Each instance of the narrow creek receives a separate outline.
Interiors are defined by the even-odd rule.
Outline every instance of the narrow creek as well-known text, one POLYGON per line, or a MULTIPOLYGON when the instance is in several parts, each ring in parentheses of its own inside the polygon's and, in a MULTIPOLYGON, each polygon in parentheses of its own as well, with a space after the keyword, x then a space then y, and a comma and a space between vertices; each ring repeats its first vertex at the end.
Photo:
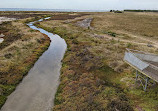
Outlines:
POLYGON ((5 40, 3 38, 0 38, 0 43, 1 43, 5 40))
MULTIPOLYGON (((42 55, 31 69, 28 74, 17 87, 15 91, 9 96, 6 102, 2 108, 1 111, 51 111, 54 104, 54 99, 57 88, 59 84, 59 80, 61 65, 61 60, 62 60, 67 47, 65 40, 63 39, 59 36, 48 32, 44 30, 33 25, 36 21, 28 24, 29 27, 35 30, 37 30, 44 34, 45 34, 50 38, 51 42, 49 47, 48 50, 43 53, 43 55, 42 55)), ((43 19, 38 20, 41 21, 43 21, 43 19)), ((48 19, 50 18, 46 18, 44 19, 48 19)))
POLYGON ((2 34, 0 34, 0 42, 1 44, 4 40, 4 37, 3 39, 4 35, 2 34))

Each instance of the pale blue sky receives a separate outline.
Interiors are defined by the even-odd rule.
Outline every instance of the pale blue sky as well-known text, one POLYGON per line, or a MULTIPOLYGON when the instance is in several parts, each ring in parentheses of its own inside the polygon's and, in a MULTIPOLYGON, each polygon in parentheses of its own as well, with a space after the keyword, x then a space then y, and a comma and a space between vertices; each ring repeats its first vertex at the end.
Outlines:
POLYGON ((86 10, 101 10, 118 9, 158 9, 158 0, 0 0, 0 8, 32 8, 55 9, 69 9, 86 10))

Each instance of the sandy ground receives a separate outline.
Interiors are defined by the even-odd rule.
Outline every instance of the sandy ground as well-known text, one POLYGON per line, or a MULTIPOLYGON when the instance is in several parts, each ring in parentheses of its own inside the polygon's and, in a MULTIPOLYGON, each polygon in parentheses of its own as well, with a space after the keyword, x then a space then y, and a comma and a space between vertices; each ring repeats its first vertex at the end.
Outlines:
POLYGON ((0 24, 6 21, 12 21, 17 19, 15 18, 10 18, 4 17, 0 17, 0 24))

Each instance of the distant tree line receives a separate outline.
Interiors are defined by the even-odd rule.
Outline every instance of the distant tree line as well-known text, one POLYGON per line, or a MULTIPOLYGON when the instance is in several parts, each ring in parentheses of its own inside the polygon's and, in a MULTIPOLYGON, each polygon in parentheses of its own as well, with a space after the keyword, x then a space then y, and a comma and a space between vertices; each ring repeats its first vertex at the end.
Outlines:
POLYGON ((115 10, 110 10, 110 12, 119 13, 123 13, 123 11, 115 10))
POLYGON ((158 12, 158 10, 125 10, 123 11, 132 12, 158 12))

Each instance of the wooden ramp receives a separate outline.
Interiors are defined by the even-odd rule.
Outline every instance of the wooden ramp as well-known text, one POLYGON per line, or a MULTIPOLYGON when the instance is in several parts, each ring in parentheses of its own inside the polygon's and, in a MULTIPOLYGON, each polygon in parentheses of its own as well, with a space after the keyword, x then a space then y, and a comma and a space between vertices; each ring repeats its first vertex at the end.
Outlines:
MULTIPOLYGON (((135 50, 127 49, 126 53, 125 51, 124 61, 134 68, 142 74, 146 76, 147 78, 145 79, 146 83, 144 87, 144 90, 146 90, 148 80, 151 79, 155 81, 156 82, 158 82, 158 55, 147 53, 140 51, 135 50)), ((137 78, 138 76, 138 72, 136 76, 137 78)))

